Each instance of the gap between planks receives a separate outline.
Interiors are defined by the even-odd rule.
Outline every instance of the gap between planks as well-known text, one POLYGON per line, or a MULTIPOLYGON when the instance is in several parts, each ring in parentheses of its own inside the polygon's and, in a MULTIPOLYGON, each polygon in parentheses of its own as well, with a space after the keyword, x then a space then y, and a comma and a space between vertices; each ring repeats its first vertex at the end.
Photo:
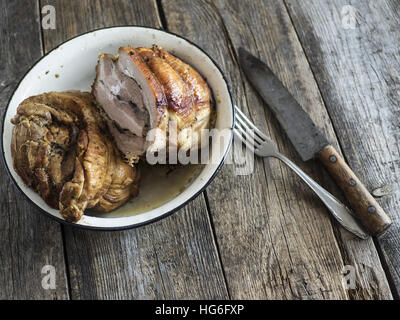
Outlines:
MULTIPOLYGON (((206 189, 201 193, 204 197, 205 202, 207 211, 207 220, 212 234, 214 245, 218 259, 219 264, 223 277, 228 298, 230 300, 232 299, 228 284, 224 266, 223 266, 221 254, 219 245, 217 239, 215 227, 213 221, 208 197, 206 189)), ((162 4, 162 0, 156 0, 157 10, 159 17, 161 26, 163 29, 168 31, 168 24, 162 4)), ((226 35, 228 40, 230 38, 226 35)))

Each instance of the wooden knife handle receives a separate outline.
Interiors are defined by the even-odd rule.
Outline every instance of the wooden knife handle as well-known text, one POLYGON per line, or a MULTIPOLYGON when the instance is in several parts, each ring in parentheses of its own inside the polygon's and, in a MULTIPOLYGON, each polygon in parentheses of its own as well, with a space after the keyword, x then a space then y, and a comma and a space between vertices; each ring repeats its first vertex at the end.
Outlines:
POLYGON ((343 191, 355 214, 368 232, 373 236, 378 236, 383 234, 390 226, 392 222, 388 215, 384 211, 383 209, 360 181, 351 169, 345 162, 333 146, 328 145, 317 154, 317 158, 322 162, 336 182, 343 191))

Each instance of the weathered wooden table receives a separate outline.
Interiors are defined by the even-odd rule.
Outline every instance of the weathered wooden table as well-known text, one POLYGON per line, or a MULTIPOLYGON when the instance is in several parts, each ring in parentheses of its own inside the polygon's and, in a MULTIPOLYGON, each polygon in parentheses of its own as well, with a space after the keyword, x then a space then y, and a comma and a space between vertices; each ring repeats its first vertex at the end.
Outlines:
POLYGON ((277 123, 243 76, 237 62, 237 48, 242 45, 266 61, 339 150, 370 191, 385 187, 378 200, 394 221, 390 231, 380 239, 360 241, 338 226, 321 203, 292 172, 275 160, 256 159, 254 174, 247 176, 234 176, 234 165, 227 165, 202 195, 174 215, 148 226, 121 232, 91 232, 62 226, 37 212, 12 185, 1 165, 0 258, 0 299, 156 299, 197 299, 201 298, 238 299, 387 299, 400 297, 400 192, 398 185, 400 174, 400 50, 400 3, 396 0, 263 0, 207 0, 91 0, 46 0, 16 1, 0 0, 0 104, 2 113, 17 83, 30 66, 45 53, 69 38, 92 29, 116 25, 143 25, 166 29, 184 36, 201 46, 218 62, 226 74, 238 104, 253 120, 277 142, 281 151, 293 159, 308 173, 338 197, 342 195, 319 163, 302 163, 277 123), (56 29, 46 29, 41 26, 41 11, 44 5, 53 5, 56 11, 56 29), (54 265, 56 273, 56 289, 44 289, 42 269, 44 265, 54 265), (343 274, 355 270, 356 278, 355 289, 342 284, 343 274), (352 12, 356 12, 356 24, 352 20, 352 12))

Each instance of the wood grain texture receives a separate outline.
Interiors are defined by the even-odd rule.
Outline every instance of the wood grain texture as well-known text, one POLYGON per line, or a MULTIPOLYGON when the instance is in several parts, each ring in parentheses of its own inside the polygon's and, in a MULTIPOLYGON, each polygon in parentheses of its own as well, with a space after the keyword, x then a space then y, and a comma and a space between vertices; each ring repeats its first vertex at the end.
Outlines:
POLYGON ((377 200, 392 219, 393 224, 386 234, 378 240, 379 249, 392 279, 395 297, 399 297, 400 283, 400 214, 398 209, 400 205, 400 191, 398 184, 400 175, 399 96, 400 71, 398 39, 400 35, 399 1, 386 0, 377 2, 373 1, 300 1, 288 0, 287 5, 296 28, 328 109, 349 165, 370 191, 392 183, 396 185, 394 192, 377 200), (344 6, 350 4, 356 10, 356 21, 355 28, 344 28, 341 20, 348 21, 348 11, 342 11, 344 6))
MULTIPOLYGON (((136 229, 122 232, 90 232, 66 228, 66 244, 70 273, 72 299, 167 299, 224 299, 228 297, 203 194, 182 210, 160 222, 136 229)), ((58 19, 56 31, 45 31, 44 36, 46 52, 66 39, 92 29, 107 26, 127 24, 145 25, 159 27, 160 22, 155 1, 136 1, 120 0, 90 1, 45 1, 55 6, 58 19)))
POLYGON ((226 299, 227 295, 220 268, 216 263, 218 259, 213 241, 209 233, 210 227, 203 198, 199 197, 179 212, 157 223, 130 231, 116 232, 97 232, 77 231, 67 228, 67 250, 70 264, 72 295, 73 299, 91 299, 95 298, 110 299, 226 299))
MULTIPOLYGON (((235 176, 236 167, 227 165, 207 190, 208 198, 231 298, 308 299, 330 298, 335 299, 347 299, 349 294, 341 286, 341 273, 343 262, 326 209, 290 170, 282 166, 276 161, 256 159, 252 176, 235 176)), ((243 46, 265 59, 303 105, 307 105, 313 118, 330 136, 334 135, 316 85, 283 3, 272 1, 214 1, 182 1, 162 1, 169 30, 184 35, 204 48, 221 66, 228 78, 238 105, 248 113, 257 126, 270 135, 278 144, 281 151, 296 161, 307 172, 314 177, 323 176, 324 172, 319 166, 302 163, 269 111, 264 109, 262 102, 241 76, 237 63, 236 51, 239 46, 243 46)), ((351 261, 360 255, 356 250, 363 249, 369 253, 362 255, 363 261, 373 265, 374 275, 379 275, 370 282, 382 288, 382 298, 391 296, 376 252, 370 240, 365 245, 341 229, 339 235, 347 236, 349 244, 345 246, 351 261)), ((358 272, 358 278, 371 280, 366 273, 358 272)), ((367 297, 368 292, 359 296, 367 297)), ((321 179, 326 186, 327 180, 321 179)))
MULTIPOLYGON (((231 38, 236 47, 243 46, 259 56, 266 62, 308 113, 315 123, 321 128, 328 139, 339 150, 336 138, 329 117, 314 79, 289 17, 282 3, 275 1, 253 1, 251 6, 247 5, 242 2, 236 5, 224 3, 220 6, 220 11, 225 20, 228 30, 235 30, 231 38)), ((387 299, 392 297, 388 283, 380 263, 378 254, 372 240, 361 241, 342 228, 341 229, 334 220, 333 226, 342 255, 344 265, 351 265, 355 267, 357 279, 356 289, 347 291, 351 299, 387 299)), ((269 130, 271 137, 277 141, 281 151, 299 164, 307 172, 340 199, 340 191, 321 165, 303 164, 277 123, 270 111, 266 109, 265 116, 268 120, 268 127, 278 131, 269 130)), ((296 191, 293 197, 302 202, 301 206, 310 206, 308 199, 310 192, 302 185, 291 185, 296 191)), ((253 90, 249 89, 251 93, 248 97, 248 105, 253 106, 260 102, 253 90)), ((258 113, 253 113, 253 119, 258 126, 266 126, 258 113)), ((312 211, 319 211, 315 215, 326 212, 326 208, 317 206, 312 211)), ((266 167, 266 172, 276 170, 272 167, 266 167)), ((294 176, 295 182, 299 179, 294 176)), ((315 204, 321 204, 318 200, 315 204)), ((252 113, 254 108, 250 108, 252 113)))
MULTIPOLYGON (((236 6, 231 3, 220 5, 220 11, 226 22, 227 30, 236 30, 231 38, 236 47, 241 46, 249 48, 269 64, 280 79, 308 113, 317 125, 322 129, 326 136, 335 146, 339 150, 333 128, 314 79, 297 38, 289 17, 282 4, 276 1, 253 1, 251 6, 246 5, 242 2, 236 6)), ((342 256, 344 265, 351 265, 355 267, 357 282, 356 290, 346 290, 351 299, 387 299, 392 297, 388 283, 379 260, 378 254, 371 239, 367 241, 361 241, 342 228, 332 218, 334 230, 342 256)), ((277 141, 281 151, 299 164, 307 172, 335 195, 340 198, 341 192, 319 163, 315 165, 302 163, 269 110, 266 110, 265 115, 268 121, 270 135, 277 141), (277 130, 272 132, 271 127, 277 130)), ((308 189, 301 183, 291 187, 295 191, 293 197, 303 203, 299 206, 310 206, 308 199, 310 195, 315 199, 308 189)), ((310 211, 317 215, 327 211, 317 199, 316 208, 311 205, 310 211)), ((252 94, 248 96, 248 105, 253 106, 260 101, 257 97, 250 100, 254 91, 249 89, 252 94)), ((253 113, 253 120, 259 125, 265 125, 257 113, 253 113)), ((266 172, 274 170, 274 168, 265 166, 266 172)), ((309 231, 306 221, 303 227, 309 231)), ((249 108, 250 114, 255 108, 249 108)), ((297 177, 293 176, 294 181, 298 181, 297 177)), ((284 190, 288 190, 287 186, 284 190)))
MULTIPOLYGON (((330 221, 327 211, 297 177, 276 161, 256 159, 252 176, 235 176, 238 167, 227 165, 207 191, 209 205, 228 283, 226 288, 203 195, 173 216, 154 224, 134 230, 112 233, 65 229, 72 298, 128 299, 165 298, 228 298, 228 288, 232 298, 313 299, 323 298, 390 299, 392 295, 372 240, 362 242, 330 221), (341 284, 341 270, 346 263, 356 268, 357 281, 355 290, 344 290, 341 284)), ((399 26, 398 5, 396 1, 339 1, 332 3, 316 0, 299 1, 287 0, 285 5, 280 1, 215 1, 163 0, 168 29, 191 39, 207 50, 225 71, 239 106, 278 143, 279 149, 335 195, 339 192, 326 172, 316 163, 302 163, 271 114, 241 75, 236 58, 237 47, 243 46, 267 62, 282 81, 325 133, 334 146, 340 151, 330 119, 330 114, 347 160, 370 191, 392 183, 397 187, 393 193, 378 200, 394 220, 394 225, 378 244, 398 298, 400 285, 399 264, 398 208, 400 200, 398 185, 399 178, 398 91, 399 76, 398 47, 392 40, 398 38, 399 26), (355 30, 341 28, 341 7, 349 3, 357 9, 357 24, 355 30), (315 76, 311 73, 297 36, 301 41, 315 76), (329 115, 326 110, 315 80, 320 87, 329 115)), ((0 106, 3 112, 8 99, 20 77, 41 54, 40 31, 38 21, 39 8, 46 4, 55 5, 57 15, 56 30, 43 30, 46 51, 71 37, 91 29, 111 25, 134 24, 161 26, 155 1, 90 0, 82 1, 42 0, 39 7, 34 1, 22 6, 17 3, 0 2, 0 106)), ((0 221, 0 299, 68 299, 60 226, 35 211, 10 183, 2 166, 0 188, 2 195, 0 221), (57 290, 42 290, 40 269, 46 264, 55 265, 57 274, 57 290)))
MULTIPOLYGON (((61 232, 59 224, 45 217, 26 200, 22 195, 12 184, 2 163, 0 170, 0 192, 1 196, 0 213, 0 300, 7 299, 68 299, 68 293, 61 232), (51 265, 55 267, 56 275, 56 289, 42 289, 42 278, 46 275, 41 273, 44 265, 51 265)), ((39 12, 36 1, 30 1, 22 6, 20 3, 8 1, 0 1, 0 105, 2 118, 9 98, 20 79, 28 69, 41 55, 40 27, 38 18, 39 12)))
POLYGON ((341 189, 346 197, 354 213, 370 235, 377 236, 383 235, 384 232, 391 226, 392 222, 383 209, 358 178, 333 146, 328 145, 319 152, 316 157, 320 160, 341 189))

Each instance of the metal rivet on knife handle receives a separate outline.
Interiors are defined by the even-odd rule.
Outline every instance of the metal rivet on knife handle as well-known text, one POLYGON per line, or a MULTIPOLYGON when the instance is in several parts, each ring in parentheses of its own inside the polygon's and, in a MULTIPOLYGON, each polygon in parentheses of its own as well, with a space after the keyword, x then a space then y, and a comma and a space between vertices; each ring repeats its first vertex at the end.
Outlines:
POLYGON ((340 187, 344 192, 346 197, 359 220, 371 235, 376 236, 382 235, 388 228, 391 225, 392 221, 379 204, 357 177, 339 154, 333 147, 329 145, 321 150, 317 155, 317 156, 324 165, 340 187), (333 156, 337 161, 332 162, 333 156))
POLYGON ((336 156, 332 155, 329 157, 329 161, 332 163, 336 163, 337 161, 337 160, 336 156))
POLYGON ((376 213, 376 208, 373 206, 369 206, 368 209, 368 213, 372 214, 376 213))

